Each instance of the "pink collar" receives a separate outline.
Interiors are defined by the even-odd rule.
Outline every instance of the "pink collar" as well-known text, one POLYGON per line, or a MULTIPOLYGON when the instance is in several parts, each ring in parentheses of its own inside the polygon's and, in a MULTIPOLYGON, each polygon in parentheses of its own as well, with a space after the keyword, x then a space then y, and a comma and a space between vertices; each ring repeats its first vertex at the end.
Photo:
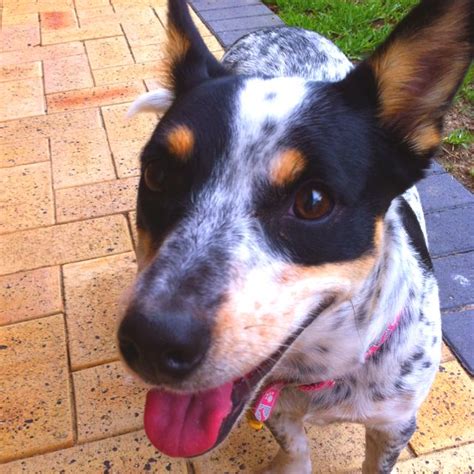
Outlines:
MULTIPOLYGON (((282 381, 277 381, 266 386, 254 405, 249 422, 254 428, 259 429, 267 419, 268 420, 283 388, 288 384, 282 381)), ((388 339, 398 326, 401 318, 401 311, 386 329, 377 343, 370 346, 365 355, 366 360, 376 353, 388 339)), ((338 382, 334 379, 309 384, 300 385, 296 386, 297 389, 304 392, 318 391, 332 387, 338 382)))

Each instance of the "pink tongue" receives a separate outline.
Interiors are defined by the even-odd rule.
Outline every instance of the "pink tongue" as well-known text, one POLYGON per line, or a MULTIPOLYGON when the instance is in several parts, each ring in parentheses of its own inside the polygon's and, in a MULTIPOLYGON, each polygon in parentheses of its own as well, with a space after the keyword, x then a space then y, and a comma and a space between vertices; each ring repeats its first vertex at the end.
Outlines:
POLYGON ((208 451, 216 444, 220 428, 224 419, 230 412, 232 407, 231 394, 234 383, 230 382, 217 388, 202 393, 186 394, 178 394, 156 389, 150 390, 147 395, 144 421, 146 434, 155 447, 166 455, 176 457, 193 457, 208 451))

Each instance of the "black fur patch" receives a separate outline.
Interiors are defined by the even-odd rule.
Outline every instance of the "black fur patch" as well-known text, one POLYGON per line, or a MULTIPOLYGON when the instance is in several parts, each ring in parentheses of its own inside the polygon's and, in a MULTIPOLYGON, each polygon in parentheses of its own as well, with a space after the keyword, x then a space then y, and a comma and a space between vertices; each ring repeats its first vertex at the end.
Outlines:
POLYGON ((414 249, 419 256, 421 262, 425 269, 429 270, 431 273, 433 270, 433 266, 420 225, 412 209, 405 199, 401 198, 399 209, 405 229, 409 237, 414 249))

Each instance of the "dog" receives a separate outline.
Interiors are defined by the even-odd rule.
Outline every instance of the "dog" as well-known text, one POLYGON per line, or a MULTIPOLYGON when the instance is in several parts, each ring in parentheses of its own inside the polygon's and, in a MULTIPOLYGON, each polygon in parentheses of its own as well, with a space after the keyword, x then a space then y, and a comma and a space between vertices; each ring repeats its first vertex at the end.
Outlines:
POLYGON ((438 291, 427 246, 425 225, 415 183, 423 177, 442 141, 442 121, 473 57, 473 5, 471 0, 422 0, 367 59, 354 67, 336 46, 316 33, 285 27, 255 32, 236 42, 219 62, 211 55, 192 21, 185 0, 169 0, 166 87, 144 94, 131 106, 130 113, 149 111, 163 115, 141 155, 141 174, 137 199, 138 273, 129 303, 118 330, 119 349, 127 365, 150 385, 144 414, 145 431, 157 449, 170 456, 192 458, 218 447, 244 413, 250 409, 252 424, 265 423, 282 448, 266 472, 311 473, 311 461, 303 423, 357 422, 366 426, 366 453, 363 472, 389 473, 416 429, 416 412, 428 393, 440 361, 441 330, 438 291))

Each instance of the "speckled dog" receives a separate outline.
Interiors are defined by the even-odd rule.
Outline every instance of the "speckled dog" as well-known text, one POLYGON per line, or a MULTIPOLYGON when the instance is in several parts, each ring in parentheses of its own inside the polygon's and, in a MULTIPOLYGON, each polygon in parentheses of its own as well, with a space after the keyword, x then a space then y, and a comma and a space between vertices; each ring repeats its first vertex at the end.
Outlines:
POLYGON ((267 472, 311 473, 310 454, 302 423, 360 422, 366 426, 366 455, 363 472, 389 472, 416 428, 416 412, 429 391, 439 363, 441 338, 438 292, 427 248, 423 215, 414 185, 423 175, 441 142, 443 117, 473 57, 473 0, 423 0, 368 59, 354 67, 332 43, 317 34, 287 27, 253 33, 237 42, 219 64, 208 50, 192 22, 184 0, 169 1, 168 47, 169 87, 147 93, 135 101, 130 113, 149 110, 165 114, 142 152, 137 214, 139 270, 131 301, 119 329, 119 346, 127 364, 152 386, 145 407, 145 430, 156 447, 170 456, 193 457, 209 451, 223 441, 243 412, 252 406, 254 421, 265 421, 282 448, 267 472))

